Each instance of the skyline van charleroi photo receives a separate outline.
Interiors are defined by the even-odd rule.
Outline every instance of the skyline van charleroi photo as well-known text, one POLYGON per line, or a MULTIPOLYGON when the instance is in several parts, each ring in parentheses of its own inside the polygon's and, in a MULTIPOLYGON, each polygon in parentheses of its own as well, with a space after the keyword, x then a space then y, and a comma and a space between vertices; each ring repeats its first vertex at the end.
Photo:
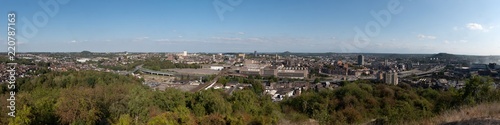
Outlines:
POLYGON ((0 125, 224 125, 347 125, 351 124, 374 125, 396 124, 407 125, 458 125, 462 124, 487 125, 500 125, 500 7, 500 1, 494 0, 283 0, 71 0, 0 0, 0 53, 0 125))

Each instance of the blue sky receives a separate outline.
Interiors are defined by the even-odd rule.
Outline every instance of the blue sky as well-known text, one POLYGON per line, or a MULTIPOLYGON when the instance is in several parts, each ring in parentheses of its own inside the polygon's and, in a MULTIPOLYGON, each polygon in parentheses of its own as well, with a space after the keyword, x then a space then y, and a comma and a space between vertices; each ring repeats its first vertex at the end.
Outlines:
MULTIPOLYGON (((226 0, 150 0, 146 1, 130 0, 40 0, 49 3, 56 3, 58 10, 51 13, 44 10, 44 5, 32 0, 0 0, 0 12, 7 17, 7 12, 15 12, 17 16, 16 26, 19 39, 17 49, 22 52, 38 52, 42 51, 57 52, 77 52, 85 50, 100 52, 119 52, 123 51, 138 52, 177 52, 185 50, 189 52, 251 52, 255 50, 259 52, 363 52, 386 53, 436 53, 443 52, 459 54, 480 55, 500 55, 500 17, 499 0, 397 0, 317 0, 313 1, 301 0, 244 0, 240 3, 230 3, 226 0), (372 15, 372 11, 376 13, 389 12, 390 20, 384 16, 379 16, 386 22, 385 26, 372 15), (219 14, 213 2, 233 9, 219 14), (39 32, 29 32, 29 22, 39 32), (396 5, 397 13, 391 13, 392 8, 387 5, 396 5), (356 37, 363 33, 366 37, 356 37), (362 33, 355 31, 357 27, 362 33)), ((0 30, 0 42, 6 43, 7 30, 0 30)), ((0 22, 2 29, 7 29, 7 20, 3 17, 0 22)), ((0 51, 7 51, 7 44, 1 44, 0 51)), ((54 6, 49 6, 49 10, 54 10, 54 6)))

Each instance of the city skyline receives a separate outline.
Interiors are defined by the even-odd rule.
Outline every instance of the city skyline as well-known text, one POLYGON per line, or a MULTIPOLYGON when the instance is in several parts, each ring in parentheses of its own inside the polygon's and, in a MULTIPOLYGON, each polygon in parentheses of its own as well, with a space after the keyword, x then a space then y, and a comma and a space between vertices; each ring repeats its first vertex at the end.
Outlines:
MULTIPOLYGON (((450 0, 438 1, 424 0, 420 1, 404 0, 364 1, 344 1, 338 0, 330 1, 324 0, 313 3, 305 1, 295 0, 286 1, 242 0, 236 3, 230 3, 224 0, 190 1, 150 1, 146 2, 132 1, 92 1, 72 0, 60 1, 50 0, 38 2, 18 1, 11 1, 1 0, 0 11, 5 14, 15 12, 17 16, 17 36, 25 39, 19 39, 17 47, 18 52, 77 52, 85 50, 99 52, 118 52, 122 51, 137 52, 180 52, 185 50, 189 52, 280 52, 288 51, 293 52, 377 53, 418 53, 427 54, 443 52, 447 53, 473 55, 500 55, 500 38, 498 29, 500 17, 496 16, 500 11, 496 6, 500 2, 491 0, 475 1, 454 1, 450 0), (26 29, 31 22, 36 32, 29 33, 26 29), (221 13, 219 7, 232 10, 221 13), (39 18, 38 22, 32 17, 43 17, 44 13, 47 18, 39 18)), ((0 30, 0 42, 6 43, 7 30, 0 30)), ((7 20, 0 20, 1 27, 7 28, 7 20)), ((2 43, 0 51, 7 51, 7 45, 2 43)))

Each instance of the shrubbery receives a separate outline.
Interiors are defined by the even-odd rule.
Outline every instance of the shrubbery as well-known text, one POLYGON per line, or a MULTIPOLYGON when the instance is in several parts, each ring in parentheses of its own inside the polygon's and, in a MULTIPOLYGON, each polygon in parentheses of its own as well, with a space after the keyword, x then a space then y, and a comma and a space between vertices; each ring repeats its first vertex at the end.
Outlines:
MULTIPOLYGON (((421 88, 412 88, 407 85, 395 86, 381 84, 353 83, 347 83, 340 88, 333 90, 314 91, 314 90, 303 91, 301 96, 286 99, 281 102, 273 102, 268 95, 262 95, 263 85, 256 79, 237 79, 252 84, 254 88, 234 92, 231 96, 220 90, 209 90, 195 93, 185 92, 174 89, 167 89, 163 91, 153 91, 140 83, 140 80, 133 77, 94 71, 70 71, 68 72, 50 72, 31 79, 25 78, 18 79, 18 89, 16 95, 16 118, 10 118, 4 113, 9 111, 5 108, 0 108, 0 124, 118 124, 122 125, 131 124, 264 124, 276 124, 283 120, 295 122, 305 121, 310 118, 315 119, 322 124, 352 124, 363 123, 372 119, 387 123, 399 123, 410 120, 417 120, 431 117, 443 111, 463 105, 472 105, 480 103, 499 100, 500 91, 491 87, 491 79, 480 77, 474 77, 469 80, 465 88, 458 90, 441 91, 421 88)), ((3 106, 7 103, 8 92, 2 89, 0 97, 0 102, 3 106)), ((1 85, 5 88, 5 84, 1 85)))
MULTIPOLYGON (((19 79, 17 84, 19 85, 16 96, 17 98, 17 113, 15 119, 10 118, 4 113, 0 114, 0 124, 112 124, 217 124, 221 123, 240 124, 256 123, 259 124, 276 124, 279 119, 280 113, 278 104, 271 101, 270 97, 258 95, 252 90, 235 91, 232 97, 219 90, 211 90, 194 93, 184 92, 174 89, 168 89, 164 91, 154 91, 141 84, 139 80, 130 76, 125 76, 109 73, 90 71, 70 71, 68 72, 51 72, 32 79, 19 79)), ((1 97, 6 98, 8 95, 7 91, 2 91, 1 97)), ((0 112, 7 112, 7 108, 1 108, 0 112)), ((1 104, 7 104, 6 100, 2 98, 1 104)))
POLYGON ((408 87, 407 85, 393 86, 381 84, 349 83, 338 89, 332 91, 328 90, 316 92, 312 91, 303 92, 301 96, 283 101, 281 104, 284 114, 291 114, 298 113, 305 114, 311 118, 318 119, 320 123, 329 124, 333 123, 340 124, 351 124, 362 123, 374 119, 378 119, 390 123, 399 123, 406 121, 418 120, 431 117, 443 111, 458 107, 462 105, 474 105, 480 103, 500 100, 500 91, 493 88, 492 83, 490 78, 475 76, 467 81, 465 88, 458 90, 453 89, 445 91, 440 91, 431 89, 415 88, 408 87))

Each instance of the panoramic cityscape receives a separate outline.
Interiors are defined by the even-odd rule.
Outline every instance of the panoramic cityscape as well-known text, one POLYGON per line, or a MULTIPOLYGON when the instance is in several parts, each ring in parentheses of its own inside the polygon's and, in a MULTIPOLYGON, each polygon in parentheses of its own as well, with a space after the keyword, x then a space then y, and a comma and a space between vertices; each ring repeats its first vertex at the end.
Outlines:
POLYGON ((498 1, 488 0, 473 1, 389 0, 378 1, 358 0, 353 1, 337 0, 304 1, 298 0, 214 0, 198 1, 190 0, 144 1, 50 0, 30 1, 26 0, 14 1, 0 0, 0 11, 6 16, 0 23, 5 30, 0 31, 0 75, 0 124, 25 125, 55 124, 147 125, 228 125, 259 124, 298 125, 363 124, 367 125, 396 124, 500 124, 500 33, 497 29, 500 24, 498 1))

